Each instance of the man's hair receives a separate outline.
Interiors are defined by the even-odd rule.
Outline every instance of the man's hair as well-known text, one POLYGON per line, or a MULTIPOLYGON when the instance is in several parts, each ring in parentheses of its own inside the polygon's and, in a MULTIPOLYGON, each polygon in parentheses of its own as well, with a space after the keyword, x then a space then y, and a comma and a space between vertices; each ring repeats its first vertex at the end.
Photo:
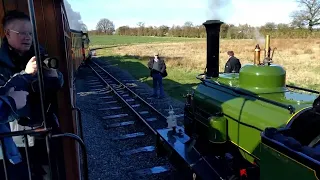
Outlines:
POLYGON ((16 20, 25 20, 30 21, 30 20, 29 16, 24 13, 20 11, 14 10, 10 11, 8 11, 4 17, 2 21, 3 28, 4 28, 13 21, 16 20))
POLYGON ((231 56, 234 56, 234 52, 232 51, 228 51, 227 54, 231 56))

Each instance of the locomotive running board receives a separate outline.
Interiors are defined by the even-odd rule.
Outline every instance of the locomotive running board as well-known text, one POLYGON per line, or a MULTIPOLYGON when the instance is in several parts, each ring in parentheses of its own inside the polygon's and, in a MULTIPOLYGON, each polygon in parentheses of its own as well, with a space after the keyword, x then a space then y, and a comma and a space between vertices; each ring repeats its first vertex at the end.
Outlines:
MULTIPOLYGON (((208 180, 223 179, 218 173, 195 148, 190 148, 188 143, 190 139, 190 137, 184 133, 182 127, 177 127, 176 133, 173 134, 172 129, 164 128, 166 129, 158 129, 157 134, 156 151, 158 156, 169 155, 169 158, 174 167, 180 170, 191 169, 192 172, 196 174, 196 176, 203 180, 208 180)), ((194 174, 190 174, 191 177, 194 174)))

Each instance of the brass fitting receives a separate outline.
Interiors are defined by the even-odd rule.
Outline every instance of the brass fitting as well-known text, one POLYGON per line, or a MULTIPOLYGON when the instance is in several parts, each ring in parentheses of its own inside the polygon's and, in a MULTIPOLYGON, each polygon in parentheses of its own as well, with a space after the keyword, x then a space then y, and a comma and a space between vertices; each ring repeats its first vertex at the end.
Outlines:
POLYGON ((260 52, 261 50, 258 43, 255 48, 254 57, 254 65, 260 65, 260 52))

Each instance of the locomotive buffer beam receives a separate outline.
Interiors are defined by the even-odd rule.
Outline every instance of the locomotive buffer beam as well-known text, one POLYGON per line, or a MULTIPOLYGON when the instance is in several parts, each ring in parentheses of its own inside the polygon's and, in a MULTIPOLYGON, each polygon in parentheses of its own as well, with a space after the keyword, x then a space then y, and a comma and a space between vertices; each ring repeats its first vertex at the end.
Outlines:
POLYGON ((191 170, 189 177, 191 177, 195 174, 197 179, 206 180, 214 180, 223 179, 217 172, 196 149, 192 147, 190 149, 190 137, 183 132, 183 128, 177 127, 175 131, 171 129, 166 128, 157 130, 157 139, 156 150, 158 156, 162 156, 167 155, 175 168, 185 173, 185 169, 191 170))

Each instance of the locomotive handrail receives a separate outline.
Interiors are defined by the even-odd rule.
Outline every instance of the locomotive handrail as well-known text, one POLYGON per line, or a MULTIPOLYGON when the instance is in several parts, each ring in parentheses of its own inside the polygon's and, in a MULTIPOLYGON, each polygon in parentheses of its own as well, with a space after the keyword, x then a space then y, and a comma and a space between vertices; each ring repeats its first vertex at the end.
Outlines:
POLYGON ((320 92, 318 91, 313 90, 309 89, 296 86, 290 85, 286 85, 286 87, 293 88, 293 89, 302 90, 308 92, 319 94, 320 94, 320 92))
POLYGON ((24 135, 35 135, 48 134, 51 130, 51 128, 41 128, 37 129, 27 130, 17 131, 2 133, 0 133, 0 138, 7 137, 17 136, 24 135))
POLYGON ((201 78, 198 76, 202 75, 206 75, 205 74, 201 74, 197 76, 197 79, 201 80, 204 84, 206 82, 210 84, 218 85, 231 90, 236 93, 241 94, 243 94, 260 100, 277 106, 285 109, 289 110, 290 114, 294 114, 295 110, 295 109, 292 105, 288 105, 284 104, 271 100, 261 97, 253 93, 245 91, 245 90, 238 88, 231 87, 214 81, 209 81, 206 79, 201 78))
POLYGON ((46 121, 44 103, 45 96, 44 87, 43 76, 41 56, 39 47, 39 43, 38 39, 35 14, 34 4, 33 0, 28 0, 28 7, 30 16, 30 20, 32 27, 32 36, 34 48, 34 50, 36 58, 36 62, 38 71, 37 73, 38 77, 39 89, 40 96, 41 110, 41 114, 44 124, 44 128, 46 128, 46 121))
MULTIPOLYGON (((38 135, 45 134, 46 136, 46 137, 50 134, 51 128, 40 128, 38 129, 26 130, 10 132, 2 133, 0 133, 0 136, 1 148, 3 156, 3 163, 5 179, 8 180, 7 164, 5 156, 6 152, 6 148, 4 148, 4 138, 6 137, 10 137, 19 136, 23 135, 26 140, 24 141, 25 147, 26 156, 28 172, 28 179, 31 180, 31 171, 29 158, 28 151, 29 146, 28 143, 28 139, 27 135, 38 135)), ((51 165, 49 165, 50 172, 51 172, 51 165)), ((50 177, 52 177, 51 174, 52 173, 50 173, 50 177)), ((50 164, 50 159, 49 162, 50 164)), ((46 139, 47 141, 47 138, 46 139)), ((48 151, 47 152, 48 154, 48 151)))
MULTIPOLYGON (((3 133, 0 133, 1 148, 4 155, 5 153, 5 148, 2 146, 4 137, 10 137, 19 136, 23 135, 27 139, 26 135, 43 135, 48 136, 52 138, 57 138, 68 137, 73 139, 77 141, 80 145, 82 150, 83 160, 83 170, 84 180, 88 180, 88 170, 87 155, 87 151, 85 145, 83 141, 80 137, 76 135, 71 133, 57 134, 52 135, 51 132, 51 128, 40 128, 38 129, 26 130, 3 133)), ((28 165, 29 179, 31 179, 31 174, 28 153, 28 142, 29 141, 25 140, 25 144, 27 163, 28 165)), ((5 179, 8 179, 8 176, 6 168, 6 163, 4 160, 3 164, 4 162, 5 179)), ((5 158, 5 157, 6 156, 2 157, 5 158)))
MULTIPOLYGON (((39 89, 40 98, 41 112, 41 117, 44 125, 44 129, 47 129, 46 114, 44 105, 45 99, 44 83, 43 79, 42 62, 40 51, 40 47, 38 37, 37 30, 37 26, 35 14, 34 0, 28 0, 28 9, 30 17, 30 22, 32 26, 32 40, 34 48, 35 58, 36 56, 37 73, 39 89)), ((52 170, 50 157, 49 144, 49 140, 48 136, 45 137, 46 145, 48 162, 50 171, 52 170)), ((52 180, 52 175, 50 172, 50 177, 52 180)))
MULTIPOLYGON (((81 140, 83 141, 83 134, 82 121, 82 117, 80 108, 76 107, 72 107, 72 110, 76 110, 77 112, 78 117, 76 118, 77 120, 77 129, 79 126, 79 132, 81 140)), ((84 168, 86 172, 87 170, 87 166, 88 168, 87 162, 84 162, 84 168)), ((87 156, 85 155, 86 156, 85 159, 87 159, 87 156)), ((88 177, 84 177, 87 179, 88 179, 88 177)), ((82 149, 84 148, 82 147, 81 147, 82 149)), ((81 144, 80 142, 79 144, 81 144)), ((87 176, 86 174, 85 176, 87 176)))
POLYGON ((78 115, 78 121, 80 134, 80 138, 83 139, 83 133, 82 120, 82 116, 80 108, 76 107, 73 107, 72 110, 76 110, 78 115))
POLYGON ((68 137, 77 141, 80 145, 82 149, 83 161, 83 172, 84 180, 88 180, 89 179, 88 174, 88 169, 87 154, 87 150, 85 145, 82 139, 78 136, 74 134, 70 133, 65 133, 63 134, 57 134, 50 136, 53 138, 59 138, 68 137))

